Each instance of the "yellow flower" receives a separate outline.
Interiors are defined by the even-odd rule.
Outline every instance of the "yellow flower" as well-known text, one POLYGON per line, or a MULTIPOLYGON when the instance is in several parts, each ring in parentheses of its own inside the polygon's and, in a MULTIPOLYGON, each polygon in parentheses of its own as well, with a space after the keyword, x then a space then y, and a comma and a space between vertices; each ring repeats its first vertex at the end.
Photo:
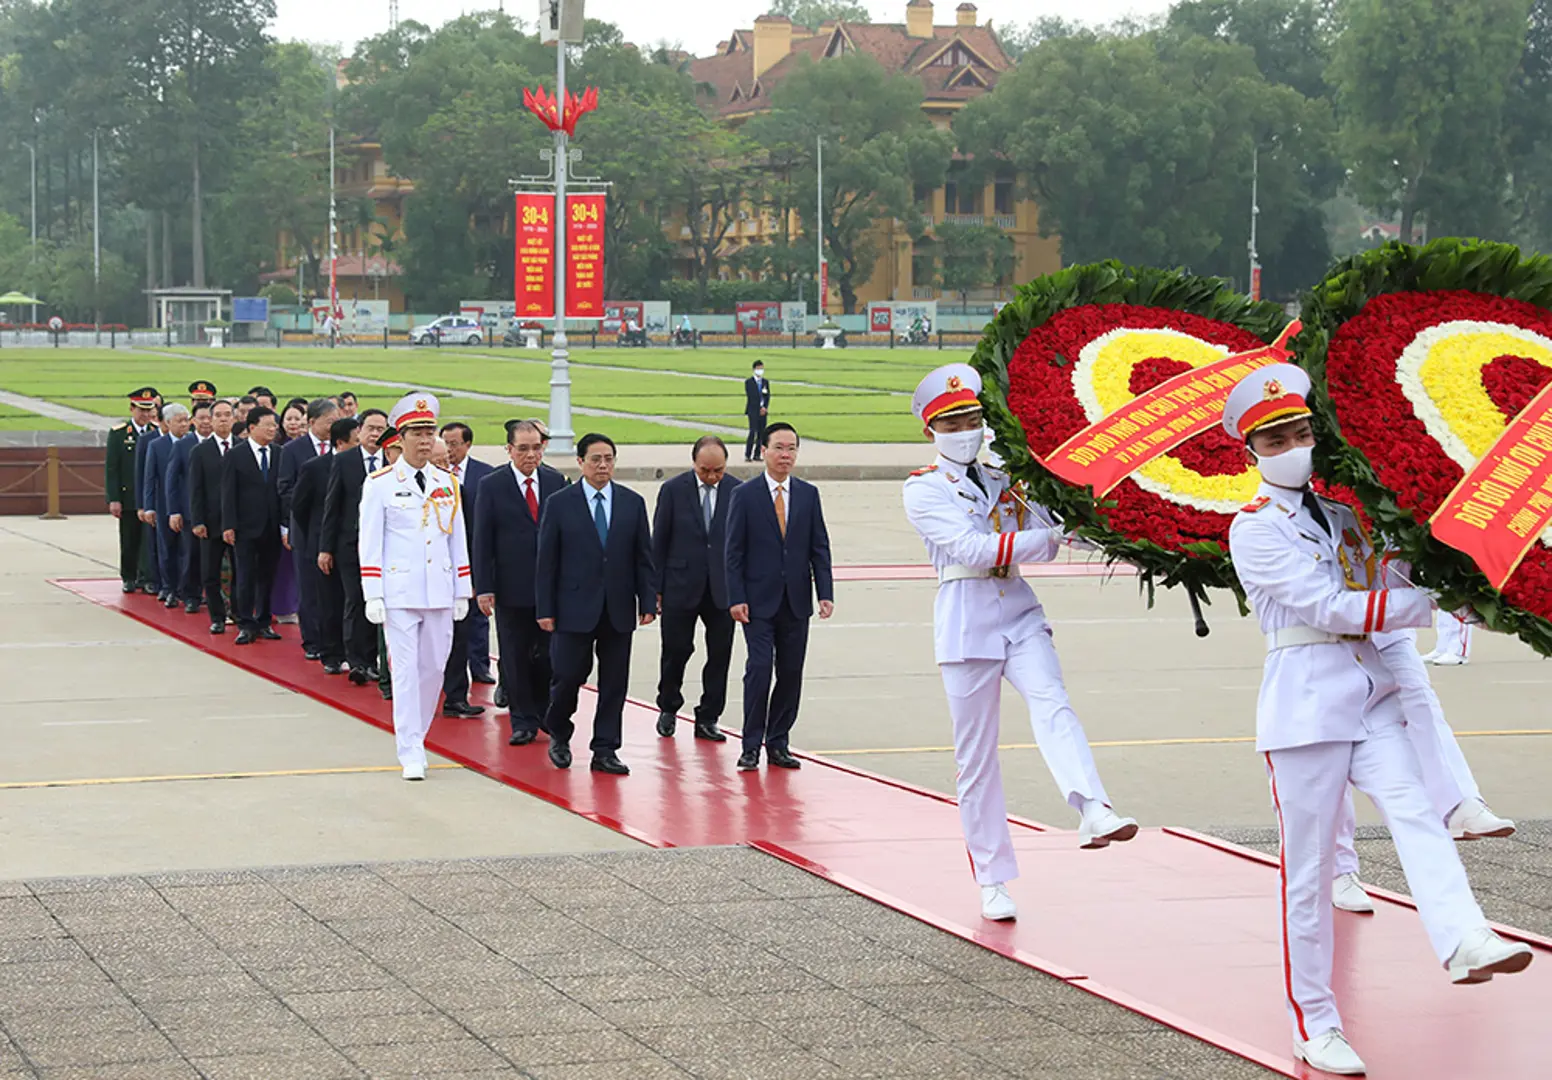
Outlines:
POLYGON ((1481 459, 1504 432, 1509 421, 1486 393, 1481 371, 1499 356, 1520 356, 1552 368, 1552 342, 1538 334, 1512 326, 1483 322, 1457 321, 1429 328, 1417 336, 1398 359, 1398 380, 1421 420, 1450 456, 1467 469, 1481 459))

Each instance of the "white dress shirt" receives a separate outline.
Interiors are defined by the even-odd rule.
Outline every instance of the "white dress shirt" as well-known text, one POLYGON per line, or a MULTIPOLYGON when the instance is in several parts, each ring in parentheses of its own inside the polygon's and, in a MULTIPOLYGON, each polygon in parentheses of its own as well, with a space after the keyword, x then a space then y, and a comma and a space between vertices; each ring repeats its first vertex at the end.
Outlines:
POLYGON ((612 482, 608 483, 601 489, 594 488, 591 483, 584 480, 582 486, 586 496, 587 510, 590 519, 595 515, 596 498, 599 494, 603 494, 603 506, 606 525, 612 526, 612 501, 613 487, 612 482))

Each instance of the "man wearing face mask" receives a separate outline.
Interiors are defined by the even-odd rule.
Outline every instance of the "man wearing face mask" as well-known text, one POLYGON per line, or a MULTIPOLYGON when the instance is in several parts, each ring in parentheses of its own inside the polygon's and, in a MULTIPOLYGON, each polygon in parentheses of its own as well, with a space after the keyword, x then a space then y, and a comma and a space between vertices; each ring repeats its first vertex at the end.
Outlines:
POLYGON ((770 385, 764 378, 764 362, 754 361, 751 377, 745 380, 746 402, 746 415, 749 425, 745 461, 750 463, 763 457, 764 436, 767 425, 771 393, 770 385))
POLYGON ((1280 830, 1285 985, 1296 1057, 1321 1070, 1341 1075, 1361 1075, 1366 1067, 1345 1039, 1332 990, 1334 839, 1351 784, 1368 794, 1384 815, 1424 927, 1452 982, 1473 983, 1525 969, 1532 957, 1530 947, 1498 938, 1482 915, 1441 815, 1429 797, 1398 684, 1373 635, 1430 623, 1432 603, 1428 594, 1411 587, 1389 588, 1369 579, 1371 564, 1387 574, 1351 509, 1311 492, 1313 438, 1306 373, 1293 365, 1277 364, 1255 370, 1230 392, 1222 421, 1231 436, 1245 441, 1263 479, 1258 496, 1237 514, 1229 532, 1232 561, 1267 640, 1268 651, 1257 709, 1257 748, 1264 756, 1280 830))
POLYGON ((1005 885, 1018 875, 998 763, 1001 685, 1005 677, 1025 699, 1041 755, 1068 804, 1081 813, 1079 836, 1083 848, 1099 848, 1135 837, 1137 822, 1114 813, 1099 777, 1083 727, 1070 705, 1044 610, 1017 570, 1021 563, 1051 561, 1066 539, 1064 529, 1045 511, 1026 502, 1005 473, 978 462, 984 442, 979 373, 966 364, 950 364, 929 374, 916 389, 912 409, 939 453, 935 463, 913 474, 904 486, 904 506, 938 572, 939 586, 934 612, 935 652, 946 691, 953 728, 961 825, 987 920, 1014 920, 1017 909, 1005 885))

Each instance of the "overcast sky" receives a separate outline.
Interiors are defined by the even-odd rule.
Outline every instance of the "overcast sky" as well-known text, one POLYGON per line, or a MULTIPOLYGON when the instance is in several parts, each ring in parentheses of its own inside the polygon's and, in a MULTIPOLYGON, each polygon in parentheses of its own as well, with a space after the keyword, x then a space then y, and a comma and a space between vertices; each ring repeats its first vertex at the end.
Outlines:
MULTIPOLYGON (((747 28, 770 5, 766 0, 587 0, 586 15, 620 25, 628 41, 651 45, 663 40, 679 43, 698 55, 706 55, 735 28, 747 28)), ((387 29, 389 0, 333 0, 327 4, 311 0, 277 0, 278 19, 274 30, 280 38, 340 43, 348 51, 355 42, 387 29)), ((1026 22, 1052 14, 1083 22, 1107 22, 1127 14, 1153 14, 1167 9, 1169 0, 976 0, 981 21, 991 20, 997 25, 1026 22)), ((497 0, 398 0, 401 20, 413 19, 435 26, 463 11, 488 10, 497 0)), ((906 0, 867 0, 875 21, 903 23, 906 0)), ((505 9, 532 23, 537 15, 539 0, 506 0, 505 9)), ((959 0, 937 0, 934 22, 943 25, 952 23, 959 0)))

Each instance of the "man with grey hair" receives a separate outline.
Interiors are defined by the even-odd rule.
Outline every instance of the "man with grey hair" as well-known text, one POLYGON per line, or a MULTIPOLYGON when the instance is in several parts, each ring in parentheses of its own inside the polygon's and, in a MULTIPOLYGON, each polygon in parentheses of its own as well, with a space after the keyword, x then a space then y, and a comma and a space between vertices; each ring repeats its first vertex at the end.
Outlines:
POLYGON ((318 619, 320 610, 321 573, 315 561, 304 557, 301 552, 313 546, 305 535, 295 535, 299 528, 305 533, 308 524, 293 520, 292 503, 302 467, 316 458, 331 453, 330 428, 339 415, 339 408, 333 398, 312 399, 306 410, 307 432, 287 443, 281 454, 278 482, 281 510, 282 535, 294 561, 298 586, 298 624, 305 658, 318 661, 322 656, 322 637, 318 619))
POLYGON ((143 488, 141 506, 150 510, 150 522, 154 527, 158 563, 161 570, 161 601, 169 610, 179 604, 182 581, 181 536, 171 528, 167 481, 168 468, 173 459, 174 443, 188 433, 191 421, 188 408, 178 403, 163 405, 162 416, 166 437, 158 439, 148 447, 142 482, 143 488))

